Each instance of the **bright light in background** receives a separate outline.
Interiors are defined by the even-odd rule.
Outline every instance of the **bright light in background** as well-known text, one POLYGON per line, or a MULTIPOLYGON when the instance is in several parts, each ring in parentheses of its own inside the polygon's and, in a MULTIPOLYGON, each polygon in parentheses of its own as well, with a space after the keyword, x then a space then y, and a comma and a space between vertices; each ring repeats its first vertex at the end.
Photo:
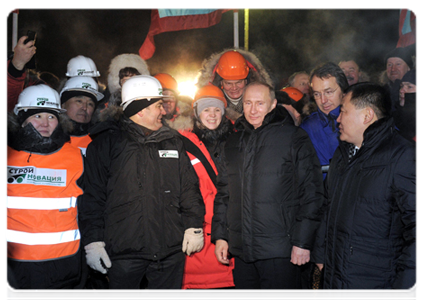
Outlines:
POLYGON ((197 91, 196 80, 192 80, 186 79, 188 80, 177 80, 178 84, 178 89, 180 93, 180 95, 186 95, 192 98, 194 98, 196 91, 197 91))

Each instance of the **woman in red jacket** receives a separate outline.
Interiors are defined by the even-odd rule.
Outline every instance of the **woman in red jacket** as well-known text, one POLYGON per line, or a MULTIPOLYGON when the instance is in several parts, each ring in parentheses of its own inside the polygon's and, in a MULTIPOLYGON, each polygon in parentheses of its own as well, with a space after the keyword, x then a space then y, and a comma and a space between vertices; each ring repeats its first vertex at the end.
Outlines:
POLYGON ((192 104, 194 112, 192 130, 181 130, 180 132, 185 138, 185 145, 188 155, 195 170, 199 178, 200 188, 206 208, 206 212, 203 227, 205 244, 202 251, 193 254, 186 259, 182 289, 206 289, 232 287, 234 286, 232 272, 234 265, 232 258, 229 265, 224 265, 218 262, 214 253, 215 245, 211 243, 210 237, 211 233, 211 223, 213 215, 214 198, 217 192, 215 184, 217 175, 219 172, 221 161, 221 152, 224 147, 224 143, 227 137, 233 130, 232 122, 224 116, 227 104, 222 91, 217 87, 210 84, 199 89, 192 104))

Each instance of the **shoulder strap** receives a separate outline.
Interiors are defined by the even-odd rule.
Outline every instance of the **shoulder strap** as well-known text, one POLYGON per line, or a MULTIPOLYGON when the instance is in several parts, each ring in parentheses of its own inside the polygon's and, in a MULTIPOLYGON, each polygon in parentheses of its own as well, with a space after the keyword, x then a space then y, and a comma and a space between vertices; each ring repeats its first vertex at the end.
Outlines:
POLYGON ((211 165, 203 153, 191 140, 186 137, 181 135, 185 148, 185 150, 193 155, 201 161, 214 185, 216 186, 216 180, 217 176, 211 165))

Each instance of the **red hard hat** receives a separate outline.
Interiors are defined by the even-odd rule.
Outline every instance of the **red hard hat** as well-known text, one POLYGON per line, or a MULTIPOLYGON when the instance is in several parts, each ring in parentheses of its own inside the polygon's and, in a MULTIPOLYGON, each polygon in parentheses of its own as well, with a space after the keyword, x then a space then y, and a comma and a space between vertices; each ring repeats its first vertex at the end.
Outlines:
POLYGON ((178 91, 178 84, 176 80, 170 75, 166 73, 159 73, 153 76, 161 83, 163 89, 170 89, 174 91, 176 94, 178 91))
POLYGON ((297 102, 303 98, 303 93, 299 90, 297 88, 291 87, 286 87, 280 90, 286 93, 287 93, 290 98, 297 102))
POLYGON ((243 55, 233 49, 232 51, 228 51, 221 55, 216 67, 216 71, 223 79, 230 80, 237 80, 246 79, 249 73, 249 68, 246 60, 243 55))

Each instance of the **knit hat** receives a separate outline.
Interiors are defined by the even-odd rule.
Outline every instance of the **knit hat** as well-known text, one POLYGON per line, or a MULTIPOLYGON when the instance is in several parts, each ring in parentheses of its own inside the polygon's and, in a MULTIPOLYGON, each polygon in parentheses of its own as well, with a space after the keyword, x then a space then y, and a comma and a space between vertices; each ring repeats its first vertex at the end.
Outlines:
POLYGON ((138 112, 162 99, 163 98, 153 98, 151 99, 141 99, 132 101, 123 111, 125 116, 129 117, 128 118, 138 113, 138 112))
POLYGON ((224 102, 218 99, 214 98, 202 98, 198 100, 197 99, 194 111, 196 117, 199 117, 200 113, 205 109, 209 107, 218 107, 222 111, 222 115, 224 115, 225 111, 225 107, 224 102))
POLYGON ((416 83, 416 70, 414 69, 409 71, 403 76, 403 77, 401 81, 402 82, 409 82, 415 85, 416 83))
POLYGON ((385 66, 386 64, 388 59, 392 57, 396 57, 401 58, 411 69, 413 66, 413 62, 412 57, 408 48, 399 48, 395 48, 389 52, 388 53, 385 57, 385 66))

